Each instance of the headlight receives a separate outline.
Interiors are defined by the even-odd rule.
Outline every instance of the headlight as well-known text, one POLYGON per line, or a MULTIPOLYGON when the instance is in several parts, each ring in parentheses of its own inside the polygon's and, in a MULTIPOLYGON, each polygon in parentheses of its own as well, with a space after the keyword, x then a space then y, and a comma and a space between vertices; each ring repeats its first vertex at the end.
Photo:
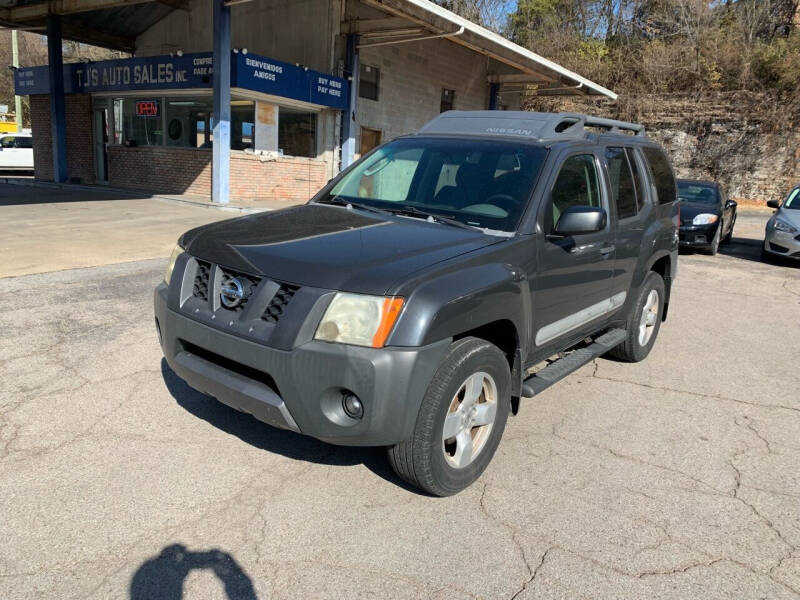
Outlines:
POLYGON ((375 347, 383 347, 405 302, 402 298, 383 297, 346 293, 341 292, 336 294, 322 318, 315 334, 315 339, 324 341, 375 347))
POLYGON ((719 218, 717 215, 706 213, 702 213, 695 216, 692 221, 693 225, 706 225, 715 223, 719 218))
POLYGON ((798 230, 793 226, 779 219, 775 219, 773 226, 775 230, 780 231, 791 234, 795 234, 798 230))
POLYGON ((177 260, 184 251, 179 245, 176 245, 171 254, 169 260, 164 276, 164 281, 168 286, 170 283, 171 277, 177 260))

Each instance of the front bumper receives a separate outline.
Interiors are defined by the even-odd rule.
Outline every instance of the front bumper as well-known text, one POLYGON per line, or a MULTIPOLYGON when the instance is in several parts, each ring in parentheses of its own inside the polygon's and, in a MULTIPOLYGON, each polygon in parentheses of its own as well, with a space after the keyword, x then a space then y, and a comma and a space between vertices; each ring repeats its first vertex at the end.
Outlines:
POLYGON ((706 247, 710 246, 716 233, 719 222, 707 225, 682 225, 679 229, 679 242, 682 247, 706 247))
POLYGON ((154 296, 156 324, 165 358, 172 370, 194 388, 273 426, 293 430, 334 444, 371 446, 392 445, 411 437, 420 405, 435 372, 448 348, 450 340, 443 340, 425 347, 376 349, 315 341, 310 341, 290 350, 272 348, 203 324, 167 307, 168 287, 162 283, 156 289, 154 296), (342 410, 341 401, 343 390, 355 394, 362 401, 364 416, 359 420, 350 419, 342 410))
POLYGON ((793 234, 779 231, 772 228, 766 229, 764 249, 768 252, 777 256, 781 256, 796 259, 800 259, 800 234, 793 234))

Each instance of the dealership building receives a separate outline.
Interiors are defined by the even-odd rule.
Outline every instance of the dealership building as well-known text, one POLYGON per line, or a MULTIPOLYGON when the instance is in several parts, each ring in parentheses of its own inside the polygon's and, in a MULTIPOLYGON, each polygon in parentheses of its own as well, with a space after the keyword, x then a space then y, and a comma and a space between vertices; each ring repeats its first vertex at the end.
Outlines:
POLYGON ((426 0, 71 0, 67 2, 12 0, 0 8, 0 25, 45 30, 48 35, 49 65, 15 70, 16 94, 30 96, 36 179, 87 183, 159 193, 211 196, 215 202, 295 203, 306 200, 341 169, 378 144, 416 129, 443 110, 518 109, 523 92, 545 95, 598 95, 615 98, 614 93, 426 0), (131 58, 99 62, 62 64, 62 39, 71 39, 126 51, 131 58))

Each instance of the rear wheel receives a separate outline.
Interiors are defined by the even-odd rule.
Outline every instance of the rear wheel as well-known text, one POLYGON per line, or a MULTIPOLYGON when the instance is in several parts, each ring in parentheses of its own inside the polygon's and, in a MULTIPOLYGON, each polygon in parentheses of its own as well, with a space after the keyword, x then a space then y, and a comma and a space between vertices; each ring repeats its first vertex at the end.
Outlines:
POLYGON ((422 403, 411 439, 389 448, 388 457, 395 472, 407 482, 433 495, 442 496, 452 495, 466 488, 482 474, 494 454, 504 430, 510 408, 510 372, 506 357, 497 347, 481 339, 469 337, 453 343, 431 382, 422 403))
POLYGON ((664 281, 660 275, 651 271, 647 275, 641 289, 638 300, 628 318, 626 326, 627 336, 624 342, 608 353, 614 357, 627 362, 638 362, 647 357, 655 342, 659 332, 663 313, 663 306, 665 295, 665 288, 664 281))

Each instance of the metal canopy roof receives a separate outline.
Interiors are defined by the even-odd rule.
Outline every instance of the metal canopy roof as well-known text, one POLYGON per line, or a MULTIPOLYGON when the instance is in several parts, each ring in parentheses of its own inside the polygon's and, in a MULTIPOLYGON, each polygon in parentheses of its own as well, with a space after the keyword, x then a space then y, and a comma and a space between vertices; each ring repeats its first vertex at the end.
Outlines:
POLYGON ((518 70, 520 74, 503 74, 494 76, 490 81, 500 84, 544 84, 540 91, 545 93, 602 95, 615 100, 618 96, 614 92, 506 39, 498 34, 482 27, 445 9, 429 0, 360 0, 365 4, 406 21, 419 25, 457 44, 462 45, 518 70))
MULTIPOLYGON (((345 23, 345 31, 360 33, 365 40, 361 47, 434 38, 444 38, 506 65, 517 72, 492 75, 489 82, 504 85, 519 85, 536 84, 538 94, 562 94, 601 95, 614 99, 618 98, 614 92, 445 9, 429 0, 359 0, 365 4, 391 16, 387 19, 369 19, 345 23), (386 21, 394 21, 394 27, 386 28, 386 21)), ((62 14, 62 29, 65 38, 130 52, 134 52, 136 38, 175 9, 189 10, 191 0, 0 0, 0 26, 29 30, 44 30, 48 14, 62 14)))
POLYGON ((58 14, 62 16, 62 30, 65 38, 133 53, 136 38, 175 9, 188 9, 190 0, 0 0, 0 25, 17 29, 44 32, 48 14, 58 14))

